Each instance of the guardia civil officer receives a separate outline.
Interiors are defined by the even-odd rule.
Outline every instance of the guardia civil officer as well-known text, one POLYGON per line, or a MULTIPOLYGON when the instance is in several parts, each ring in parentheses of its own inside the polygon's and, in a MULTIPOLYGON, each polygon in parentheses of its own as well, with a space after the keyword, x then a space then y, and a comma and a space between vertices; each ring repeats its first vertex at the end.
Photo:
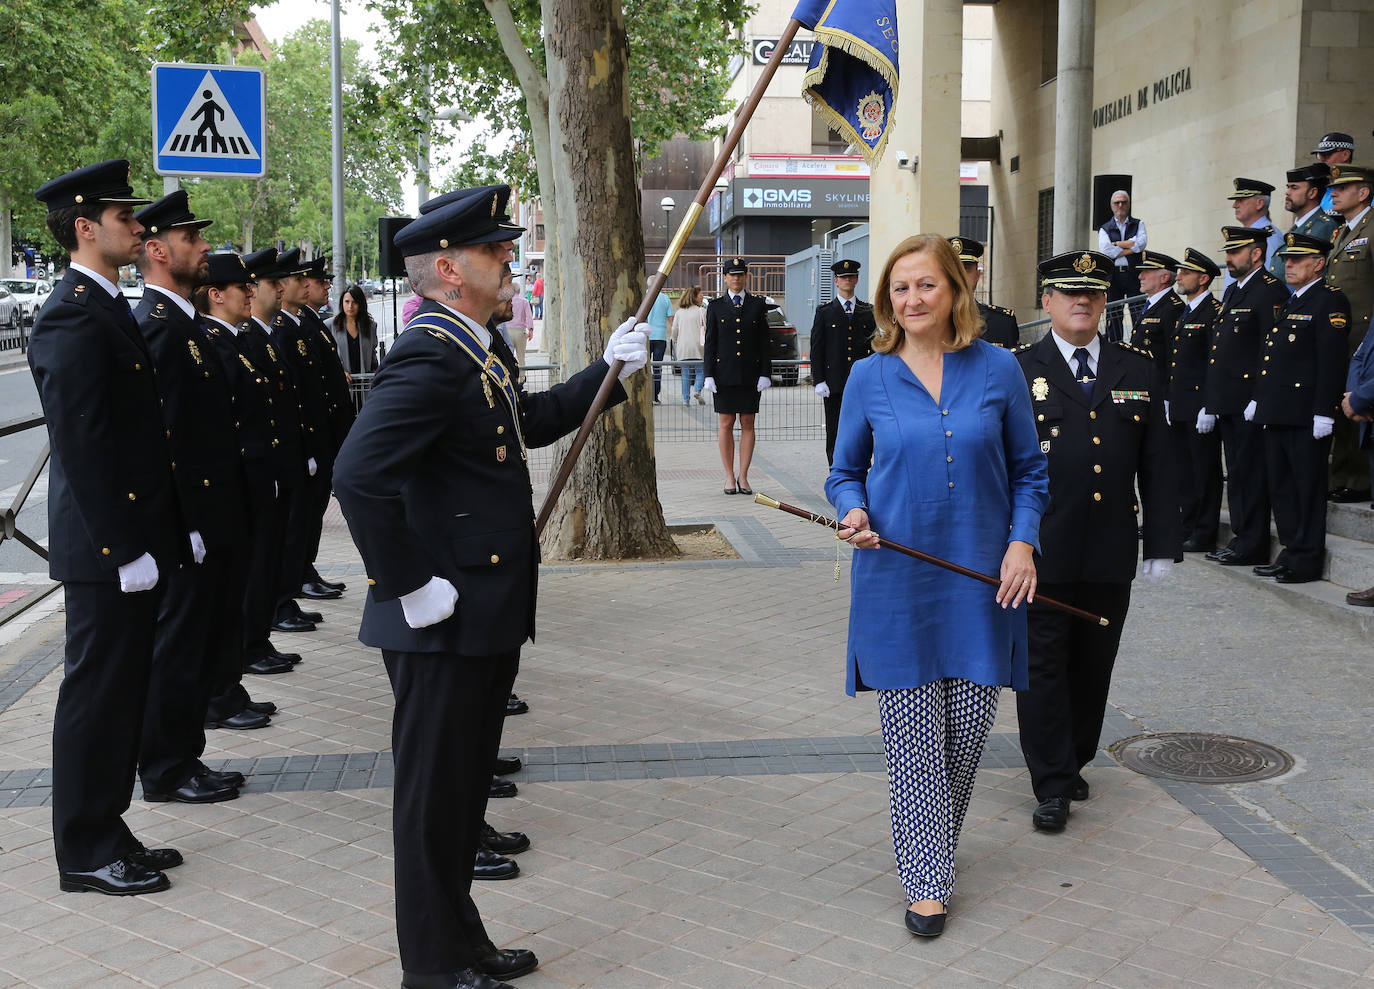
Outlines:
POLYGON ((1227 497, 1233 536, 1225 548, 1206 554, 1206 559, 1230 566, 1269 564, 1270 510, 1263 441, 1260 429, 1252 423, 1254 388, 1259 376, 1261 348, 1275 322, 1277 312, 1289 295, 1286 285, 1279 283, 1264 266, 1268 228, 1226 226, 1222 229, 1227 268, 1234 280, 1224 293, 1214 335, 1203 392, 1205 405, 1196 422, 1200 431, 1218 424, 1225 453, 1227 497))
POLYGON ((1137 505, 1143 508, 1143 572, 1154 583, 1167 575, 1182 553, 1178 501, 1158 375, 1148 355, 1129 344, 1107 342, 1096 330, 1104 310, 1113 267, 1111 258, 1096 252, 1070 252, 1045 260, 1038 269, 1045 285, 1041 303, 1051 322, 1051 333, 1016 351, 1029 386, 1040 441, 1049 463, 1050 505, 1040 524, 1039 592, 1110 619, 1106 628, 1053 609, 1032 608, 1029 618, 1029 688, 1016 694, 1021 743, 1038 804, 1031 819, 1036 829, 1058 832, 1066 826, 1071 800, 1087 800, 1091 791, 1080 773, 1097 751, 1111 676, 1129 603, 1137 556, 1137 505))
MULTIPOLYGON (((1326 285, 1341 291, 1349 301, 1353 326, 1366 326, 1374 314, 1374 253, 1369 240, 1374 233, 1374 213, 1369 209, 1374 198, 1374 167, 1346 163, 1331 166, 1331 191, 1333 207, 1341 220, 1333 239, 1326 275, 1326 285)), ((1369 466, 1364 455, 1357 447, 1355 425, 1343 416, 1335 429, 1331 458, 1329 499, 1336 502, 1369 501, 1371 488, 1369 466)), ((1356 332, 1347 343, 1352 360, 1360 341, 1356 332)))
MULTIPOLYGON (((984 325, 983 340, 1005 348, 1013 348, 1019 344, 1020 337, 1019 328, 1016 322, 1014 310, 977 301, 978 310, 984 325)), ((950 242, 960 260, 971 291, 975 292, 983 274, 982 262, 986 248, 981 242, 963 237, 953 237, 950 242)))
POLYGON ((1220 305, 1209 289, 1220 274, 1220 268, 1210 257, 1191 247, 1186 249, 1178 270, 1176 286, 1186 301, 1174 331, 1167 384, 1165 410, 1173 439, 1183 521, 1183 552, 1210 552, 1216 547, 1222 491, 1221 444, 1213 419, 1200 431, 1203 392, 1220 305))
POLYGON ((37 316, 27 355, 44 413, 51 449, 48 504, 50 576, 65 583, 66 639, 64 673, 53 718, 53 834, 61 889, 123 895, 158 892, 171 886, 163 870, 183 862, 176 849, 147 849, 121 820, 133 791, 161 592, 160 577, 189 559, 188 534, 182 525, 150 352, 117 285, 118 269, 138 256, 142 229, 132 210, 150 201, 133 196, 128 162, 120 159, 84 167, 43 184, 34 196, 48 208, 46 224, 58 244, 71 254, 71 265, 37 316))
POLYGON ((134 314, 153 360, 183 517, 190 531, 194 562, 165 573, 165 589, 158 618, 147 709, 143 724, 139 771, 146 801, 204 803, 236 799, 243 775, 212 772, 199 761, 206 743, 204 729, 221 646, 239 625, 230 587, 242 565, 242 536, 247 524, 246 491, 233 396, 222 361, 201 327, 190 298, 195 284, 207 273, 210 247, 201 232, 211 221, 197 219, 189 208, 187 193, 179 189, 137 212, 135 218, 143 225, 143 245, 136 262, 145 282, 145 292, 134 314))
POLYGON ((853 362, 872 353, 871 339, 876 327, 872 305, 854 297, 861 264, 857 260, 843 259, 831 264, 836 298, 817 308, 810 337, 810 351, 814 390, 824 401, 827 461, 833 463, 833 452, 844 388, 853 362))
POLYGON ((1154 250, 1142 251, 1137 271, 1141 292, 1147 296, 1139 321, 1133 322, 1131 341, 1137 348, 1148 353, 1155 363, 1161 386, 1168 382, 1169 360, 1173 332, 1185 304, 1173 289, 1179 264, 1174 258, 1154 250))
MULTIPOLYGON (((1322 162, 1287 170, 1284 203, 1284 209, 1294 217, 1290 232, 1308 235, 1320 239, 1329 247, 1338 222, 1322 209, 1322 200, 1330 180, 1330 167, 1322 162)), ((1285 259, 1276 251, 1267 268, 1280 280, 1286 280, 1285 259)))
MULTIPOLYGON (((471 880, 507 697, 516 674, 521 644, 533 634, 538 558, 526 448, 550 443, 579 425, 608 369, 607 360, 624 359, 623 377, 647 363, 646 328, 628 321, 612 334, 603 359, 548 392, 521 396, 507 367, 495 357, 485 324, 497 305, 519 227, 507 217, 508 186, 487 195, 460 199, 424 214, 395 236, 410 278, 424 302, 380 366, 367 399, 338 456, 334 480, 336 495, 367 569, 369 586, 359 639, 381 650, 395 694, 393 749, 396 772, 394 810, 397 936, 407 989, 494 989, 538 966, 532 951, 494 948, 471 897, 471 880)), ((610 401, 624 401, 626 392, 617 384, 610 401)))
POLYGON ((1287 283, 1293 294, 1285 302, 1264 344, 1255 395, 1254 423, 1261 425, 1274 519, 1283 548, 1273 564, 1254 568, 1257 576, 1272 577, 1279 583, 1303 583, 1320 579, 1325 556, 1327 460, 1333 426, 1343 394, 1348 360, 1349 304, 1343 294, 1322 284, 1329 241, 1290 231, 1278 253, 1285 260, 1287 283))
POLYGON ((724 271, 727 292, 713 300, 707 306, 705 340, 703 351, 705 379, 701 391, 714 394, 714 408, 718 415, 718 447, 728 486, 724 488, 724 494, 753 494, 747 479, 755 442, 754 416, 758 411, 761 393, 771 386, 770 342, 765 298, 745 291, 749 264, 737 256, 726 264, 724 271), (740 424, 739 469, 735 469, 734 425, 737 418, 740 424))

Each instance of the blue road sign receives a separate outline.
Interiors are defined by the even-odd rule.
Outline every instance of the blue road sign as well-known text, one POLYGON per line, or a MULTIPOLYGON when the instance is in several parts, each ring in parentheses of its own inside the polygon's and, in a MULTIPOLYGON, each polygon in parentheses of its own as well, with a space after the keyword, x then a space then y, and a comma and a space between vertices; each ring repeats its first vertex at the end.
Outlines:
POLYGON ((263 68, 182 63, 155 63, 151 73, 154 167, 157 174, 242 178, 260 178, 266 173, 266 121, 265 76, 263 68))

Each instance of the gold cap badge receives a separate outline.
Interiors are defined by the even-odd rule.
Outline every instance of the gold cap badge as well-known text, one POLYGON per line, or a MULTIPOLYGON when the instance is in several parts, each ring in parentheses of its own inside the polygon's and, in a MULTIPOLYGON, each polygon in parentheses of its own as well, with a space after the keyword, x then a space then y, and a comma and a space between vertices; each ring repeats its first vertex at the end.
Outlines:
POLYGON ((1096 264, 1088 253, 1083 253, 1073 264, 1073 269, 1082 274, 1086 274, 1094 270, 1096 264))

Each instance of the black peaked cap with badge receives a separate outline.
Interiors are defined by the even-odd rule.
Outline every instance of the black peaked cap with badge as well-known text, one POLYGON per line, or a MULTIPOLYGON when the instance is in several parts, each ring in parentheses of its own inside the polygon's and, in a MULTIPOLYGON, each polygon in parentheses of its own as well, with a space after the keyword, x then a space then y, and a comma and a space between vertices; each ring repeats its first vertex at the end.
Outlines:
POLYGON ((1221 268, 1210 257, 1195 249, 1190 247, 1185 249, 1184 257, 1178 268, 1199 272, 1208 275, 1215 279, 1221 276, 1221 268))
POLYGON ((1374 184, 1374 167, 1357 164, 1352 162, 1330 166, 1331 178, 1330 185, 1342 185, 1352 183, 1374 184))
POLYGON ((949 238, 949 243, 961 262, 976 263, 982 260, 985 252, 984 244, 973 239, 959 236, 949 238))
POLYGON ((446 193, 450 199, 446 204, 427 211, 422 207, 420 216, 397 233, 393 243, 405 258, 446 249, 514 240, 525 228, 512 222, 506 211, 511 191, 508 185, 446 193))
POLYGON ((1141 253, 1139 268, 1149 270, 1164 270, 1176 272, 1180 265, 1176 259, 1157 251, 1147 250, 1141 253))
POLYGON ((35 198, 46 206, 49 212, 92 202, 141 206, 149 204, 151 200, 133 195, 130 165, 126 159, 115 159, 83 167, 53 179, 41 186, 34 194, 35 198))
POLYGON ((172 229, 200 230, 210 226, 214 221, 207 219, 197 219, 190 209, 187 191, 179 188, 135 213, 135 219, 145 228, 141 236, 144 240, 167 235, 172 229))
POLYGON ((275 272, 277 263, 278 251, 274 246, 243 255, 242 261, 252 280, 256 281, 260 278, 276 278, 275 272))
POLYGON ((509 186, 499 185, 486 185, 477 187, 456 190, 431 198, 419 206, 419 214, 424 215, 457 202, 474 197, 489 196, 504 189, 509 193, 509 186))
POLYGON ((331 268, 331 258, 322 255, 308 262, 307 269, 305 273, 307 277, 327 281, 332 281, 333 275, 331 268))
POLYGON ((296 275, 303 275, 308 272, 310 263, 301 259, 301 252, 297 247, 277 254, 275 266, 272 273, 262 276, 280 279, 296 275))
POLYGON ((1104 254, 1094 251, 1075 251, 1056 255, 1039 263, 1037 270, 1043 286, 1068 291, 1108 291, 1114 265, 1113 260, 1104 254))
POLYGON ((843 259, 832 262, 831 269, 834 276, 857 276, 861 268, 861 264, 859 261, 850 259, 843 259))
POLYGON ((243 258, 235 253, 212 253, 208 259, 207 273, 200 281, 201 285, 220 286, 242 284, 251 284, 253 279, 243 258))
POLYGON ((1256 246, 1263 247, 1267 245, 1269 235, 1272 229, 1268 226, 1263 227, 1225 226, 1221 230, 1224 242, 1223 250, 1227 251, 1256 246))
POLYGON ((747 274, 749 269, 748 261, 741 257, 735 257, 726 263, 724 270, 724 274, 747 274))
POLYGON ((1314 237, 1310 235, 1296 232, 1285 233, 1282 247, 1276 252, 1277 256, 1286 257, 1326 256, 1329 252, 1331 247, 1329 239, 1314 237))
POLYGON ((1272 184, 1252 178, 1238 177, 1233 179, 1234 192, 1228 195, 1229 200, 1240 200, 1262 195, 1268 196, 1272 194, 1275 188, 1272 184))

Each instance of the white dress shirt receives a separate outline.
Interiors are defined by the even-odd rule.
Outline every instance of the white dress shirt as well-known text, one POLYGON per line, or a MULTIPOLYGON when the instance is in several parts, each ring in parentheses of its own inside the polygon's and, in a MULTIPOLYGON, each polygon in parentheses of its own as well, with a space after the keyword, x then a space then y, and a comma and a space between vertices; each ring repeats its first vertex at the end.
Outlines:
MULTIPOLYGON (((1072 374, 1076 374, 1075 361, 1073 355, 1077 347, 1051 330, 1053 338, 1072 374)), ((1095 377, 1097 372, 1101 343, 1101 339, 1098 335, 1094 334, 1093 338, 1084 346, 1089 356, 1088 364, 1090 373, 1095 377)))

